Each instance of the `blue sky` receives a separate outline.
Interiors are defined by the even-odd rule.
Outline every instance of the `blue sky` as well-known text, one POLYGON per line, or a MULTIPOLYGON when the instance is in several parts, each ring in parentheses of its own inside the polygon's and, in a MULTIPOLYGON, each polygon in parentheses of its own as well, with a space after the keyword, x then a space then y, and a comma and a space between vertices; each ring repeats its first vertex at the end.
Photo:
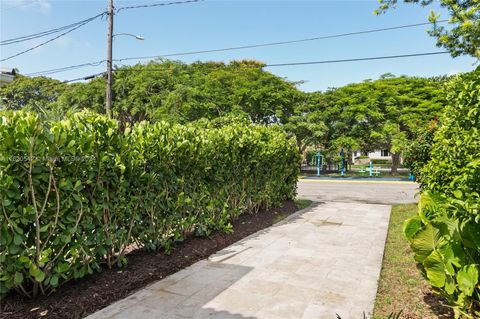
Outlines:
MULTIPOLYGON (((378 6, 374 0, 354 1, 222 1, 205 0, 205 2, 121 11, 115 17, 115 33, 125 32, 144 36, 145 41, 139 41, 129 37, 117 37, 114 42, 114 58, 157 55, 187 51, 192 51, 288 40, 365 30, 424 22, 432 8, 442 13, 442 19, 448 15, 437 7, 422 8, 414 5, 404 4, 382 16, 375 16, 371 13, 378 6)), ((228 61, 238 59, 253 59, 263 61, 270 64, 352 58, 443 51, 435 46, 435 40, 426 33, 427 25, 415 28, 278 46, 224 52, 200 54, 175 58, 187 62, 198 60, 228 61)), ((376 79, 382 74, 389 72, 397 75, 424 76, 441 75, 473 70, 475 59, 467 57, 452 59, 449 55, 331 64, 267 68, 270 72, 294 81, 307 81, 299 87, 306 91, 322 90, 368 79, 376 79)), ((1 40, 38 32, 72 23, 95 15, 106 9, 107 1, 31 0, 1 0, 1 40)), ((26 73, 106 59, 106 21, 99 19, 51 43, 33 51, 2 63, 1 67, 17 67, 21 73, 26 73)), ((67 80, 102 72, 105 68, 105 64, 95 67, 89 67, 51 75, 59 80, 67 80)), ((44 41, 47 38, 1 47, 0 57, 4 58, 44 41)), ((157 3, 161 1, 117 1, 116 7, 137 4, 157 3)), ((132 65, 138 61, 129 61, 132 65)))

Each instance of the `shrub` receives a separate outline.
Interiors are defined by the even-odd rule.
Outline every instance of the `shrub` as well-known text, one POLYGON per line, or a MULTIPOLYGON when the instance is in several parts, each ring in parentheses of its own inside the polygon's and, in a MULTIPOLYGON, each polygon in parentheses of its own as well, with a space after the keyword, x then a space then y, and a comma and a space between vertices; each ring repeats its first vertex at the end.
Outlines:
POLYGON ((431 159, 422 170, 422 187, 425 189, 420 200, 418 215, 406 222, 404 226, 404 231, 415 254, 415 259, 422 264, 425 277, 440 295, 446 298, 454 308, 456 317, 477 318, 480 314, 480 286, 479 275, 480 253, 480 94, 480 67, 477 70, 460 76, 449 85, 449 105, 446 109, 439 128, 435 135, 431 153, 431 159))
POLYGON ((174 242, 183 240, 191 234, 208 235, 212 230, 231 231, 230 221, 243 212, 255 212, 262 207, 270 207, 295 196, 300 159, 295 143, 276 127, 255 126, 243 123, 229 123, 212 126, 207 124, 182 126, 163 123, 152 124, 143 122, 121 133, 116 122, 94 113, 85 112, 72 115, 61 121, 47 123, 32 113, 7 111, 0 114, 0 294, 5 295, 11 288, 31 297, 47 293, 66 281, 98 271, 103 267, 123 266, 126 262, 125 251, 128 246, 135 244, 151 250, 163 248, 169 250, 174 242))
POLYGON ((372 159, 371 162, 372 160, 372 164, 391 164, 391 160, 387 159, 372 159))
POLYGON ((415 177, 416 180, 421 183, 421 171, 431 158, 430 153, 432 147, 433 141, 437 126, 437 122, 433 122, 431 126, 419 135, 406 149, 404 153, 404 166, 408 168, 415 177))

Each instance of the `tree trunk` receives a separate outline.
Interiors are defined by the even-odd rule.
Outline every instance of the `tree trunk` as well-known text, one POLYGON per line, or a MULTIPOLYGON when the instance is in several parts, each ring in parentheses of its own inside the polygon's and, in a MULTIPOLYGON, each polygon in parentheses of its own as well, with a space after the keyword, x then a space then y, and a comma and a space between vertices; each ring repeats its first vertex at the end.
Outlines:
POLYGON ((397 172, 398 167, 400 163, 400 153, 392 153, 391 158, 392 156, 392 163, 391 170, 391 174, 396 174, 397 172))

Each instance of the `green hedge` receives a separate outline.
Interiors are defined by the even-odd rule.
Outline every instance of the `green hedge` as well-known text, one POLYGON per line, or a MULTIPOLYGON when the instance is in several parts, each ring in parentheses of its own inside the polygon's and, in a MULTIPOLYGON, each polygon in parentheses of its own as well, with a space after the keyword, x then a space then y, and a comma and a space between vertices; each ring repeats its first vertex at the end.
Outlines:
POLYGON ((117 122, 93 113, 80 113, 58 122, 44 122, 33 114, 22 112, 0 112, 0 293, 4 296, 11 288, 32 297, 48 292, 65 282, 100 270, 104 267, 120 266, 126 263, 125 249, 134 244, 147 249, 171 249, 173 243, 184 239, 190 235, 207 235, 214 230, 231 231, 230 221, 242 213, 276 205, 295 196, 300 158, 294 141, 289 139, 278 127, 256 126, 242 122, 218 125, 207 124, 182 126, 163 123, 141 123, 120 133, 117 122))
POLYGON ((392 164, 391 159, 373 159, 371 160, 372 164, 392 164))
POLYGON ((408 168, 415 177, 416 181, 420 182, 421 185, 424 185, 421 181, 422 175, 421 173, 424 166, 430 161, 431 157, 430 152, 432 147, 434 135, 435 135, 437 123, 433 122, 431 126, 427 128, 421 133, 407 146, 403 155, 404 159, 404 166, 408 168))
POLYGON ((409 239, 417 261, 422 264, 425 277, 440 295, 446 298, 454 309, 456 317, 471 318, 480 318, 480 279, 479 275, 480 253, 480 69, 457 77, 449 86, 449 103, 435 136, 431 152, 431 160, 423 167, 421 180, 424 191, 420 200, 418 215, 406 222, 404 228, 407 239, 409 239))

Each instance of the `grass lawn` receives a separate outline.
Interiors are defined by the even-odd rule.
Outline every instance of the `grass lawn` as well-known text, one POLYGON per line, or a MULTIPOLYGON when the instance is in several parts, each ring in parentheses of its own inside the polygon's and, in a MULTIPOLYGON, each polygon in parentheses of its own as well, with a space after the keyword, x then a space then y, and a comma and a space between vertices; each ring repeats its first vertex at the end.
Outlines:
MULTIPOLYGON (((381 171, 379 175, 378 176, 374 176, 371 178, 380 177, 401 177, 406 178, 410 175, 409 174, 408 172, 397 172, 396 174, 392 174, 388 172, 381 171)), ((368 172, 363 174, 363 175, 357 172, 350 172, 352 171, 344 173, 344 177, 363 177, 368 178, 369 176, 368 172)), ((341 173, 337 172, 339 173, 322 173, 321 176, 324 177, 341 177, 341 173)), ((301 173, 300 178, 312 176, 317 176, 316 174, 308 173, 301 173)))
POLYGON ((428 284, 421 275, 413 258, 413 254, 403 234, 402 225, 405 220, 416 213, 416 204, 410 204, 408 205, 394 205, 392 211, 386 244, 385 249, 383 262, 375 304, 373 318, 378 319, 388 318, 389 313, 402 311, 401 318, 421 319, 438 318, 454 318, 446 307, 442 305, 442 300, 434 294, 428 284))
POLYGON ((312 202, 313 201, 306 199, 302 199, 298 198, 294 200, 294 202, 298 209, 299 210, 303 209, 309 206, 312 202))

